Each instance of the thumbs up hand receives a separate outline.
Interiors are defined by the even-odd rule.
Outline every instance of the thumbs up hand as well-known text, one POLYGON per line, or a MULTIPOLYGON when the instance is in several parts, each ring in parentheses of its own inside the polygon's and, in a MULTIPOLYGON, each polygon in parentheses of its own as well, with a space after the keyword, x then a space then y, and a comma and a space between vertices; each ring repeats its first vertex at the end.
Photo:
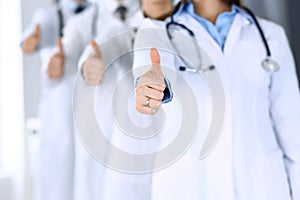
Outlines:
POLYGON ((158 50, 154 48, 153 47, 150 51, 150 55, 152 64, 152 66, 149 71, 144 74, 140 77, 138 81, 138 85, 136 88, 136 107, 137 111, 143 114, 148 114, 152 115, 156 114, 162 103, 162 100, 164 96, 164 91, 166 87, 163 74, 160 65, 160 56, 158 50))
POLYGON ((35 51, 37 48, 39 44, 40 36, 40 24, 36 24, 34 32, 28 37, 25 39, 22 45, 22 50, 24 54, 29 54, 35 51))
POLYGON ((48 65, 47 72, 48 77, 53 80, 57 80, 62 78, 64 71, 64 55, 63 50, 62 39, 60 38, 58 38, 57 43, 58 48, 58 52, 51 57, 48 65))
POLYGON ((97 44, 93 39, 90 43, 90 44, 94 51, 93 50, 93 54, 88 57, 83 66, 83 76, 86 82, 87 83, 91 85, 99 85, 101 84, 103 80, 103 76, 105 68, 105 65, 102 59, 100 50, 99 49, 97 44))

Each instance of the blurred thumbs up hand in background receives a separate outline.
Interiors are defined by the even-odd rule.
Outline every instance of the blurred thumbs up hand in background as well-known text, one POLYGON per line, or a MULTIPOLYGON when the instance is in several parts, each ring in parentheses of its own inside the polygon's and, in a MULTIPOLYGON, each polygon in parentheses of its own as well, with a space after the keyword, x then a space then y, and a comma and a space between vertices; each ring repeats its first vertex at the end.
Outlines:
POLYGON ((30 54, 32 53, 38 48, 40 39, 40 24, 36 24, 34 31, 34 32, 25 39, 22 45, 22 50, 24 54, 30 54))
POLYGON ((105 69, 105 65, 102 59, 101 53, 96 42, 93 39, 90 43, 91 46, 93 50, 93 52, 86 60, 83 66, 82 71, 84 79, 88 85, 100 85, 102 82, 105 69))
POLYGON ((58 52, 51 57, 49 61, 49 63, 47 69, 47 74, 50 79, 54 80, 58 80, 62 78, 64 71, 64 57, 62 39, 60 38, 58 38, 57 41, 58 52))

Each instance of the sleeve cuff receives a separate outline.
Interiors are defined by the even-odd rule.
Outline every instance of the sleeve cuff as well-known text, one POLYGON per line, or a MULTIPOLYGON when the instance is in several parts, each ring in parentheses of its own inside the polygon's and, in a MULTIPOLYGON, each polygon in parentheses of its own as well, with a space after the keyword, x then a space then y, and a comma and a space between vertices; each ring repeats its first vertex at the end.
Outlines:
POLYGON ((164 96, 162 100, 162 103, 165 104, 171 102, 173 98, 173 93, 171 88, 171 84, 169 80, 165 77, 164 76, 164 80, 166 85, 166 89, 164 91, 164 96))

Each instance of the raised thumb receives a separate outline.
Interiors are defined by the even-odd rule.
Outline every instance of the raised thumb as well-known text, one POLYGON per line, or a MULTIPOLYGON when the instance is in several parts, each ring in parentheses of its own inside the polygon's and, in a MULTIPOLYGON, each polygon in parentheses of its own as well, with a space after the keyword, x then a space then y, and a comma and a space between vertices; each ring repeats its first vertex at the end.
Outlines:
POLYGON ((151 48, 150 52, 150 56, 152 64, 152 69, 157 69, 155 70, 159 69, 160 71, 160 55, 157 49, 155 48, 151 48))
POLYGON ((57 41, 58 52, 59 54, 63 54, 63 49, 62 38, 58 38, 57 41))
POLYGON ((40 24, 38 24, 40 23, 36 24, 34 31, 34 35, 39 36, 40 34, 40 24))
POLYGON ((101 53, 98 47, 98 44, 94 41, 96 40, 91 40, 90 45, 91 46, 93 50, 94 56, 101 58, 101 53))

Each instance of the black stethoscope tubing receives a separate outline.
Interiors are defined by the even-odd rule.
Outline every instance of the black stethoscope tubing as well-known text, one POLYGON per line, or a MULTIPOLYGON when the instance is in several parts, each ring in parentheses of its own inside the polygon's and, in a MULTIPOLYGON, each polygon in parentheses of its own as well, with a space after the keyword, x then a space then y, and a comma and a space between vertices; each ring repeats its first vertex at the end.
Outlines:
MULTIPOLYGON (((273 61, 271 58, 271 51, 265 35, 262 29, 262 28, 253 12, 248 8, 247 7, 243 7, 243 8, 250 16, 252 18, 257 29, 264 45, 266 53, 266 57, 262 62, 262 67, 268 71, 275 72, 279 70, 279 66, 277 62, 273 61)), ((195 35, 193 31, 183 24, 176 22, 174 18, 175 14, 180 10, 181 6, 184 3, 180 2, 175 6, 175 7, 173 12, 171 16, 171 20, 170 22, 166 24, 167 34, 171 42, 172 40, 172 36, 170 33, 170 26, 173 25, 178 26, 184 29, 188 32, 191 37, 195 38, 195 35)), ((181 71, 185 71, 184 67, 181 66, 180 69, 181 71)), ((215 68, 214 67, 210 68, 207 69, 211 70, 215 68)), ((200 70, 195 70, 193 71, 197 72, 200 70)))

